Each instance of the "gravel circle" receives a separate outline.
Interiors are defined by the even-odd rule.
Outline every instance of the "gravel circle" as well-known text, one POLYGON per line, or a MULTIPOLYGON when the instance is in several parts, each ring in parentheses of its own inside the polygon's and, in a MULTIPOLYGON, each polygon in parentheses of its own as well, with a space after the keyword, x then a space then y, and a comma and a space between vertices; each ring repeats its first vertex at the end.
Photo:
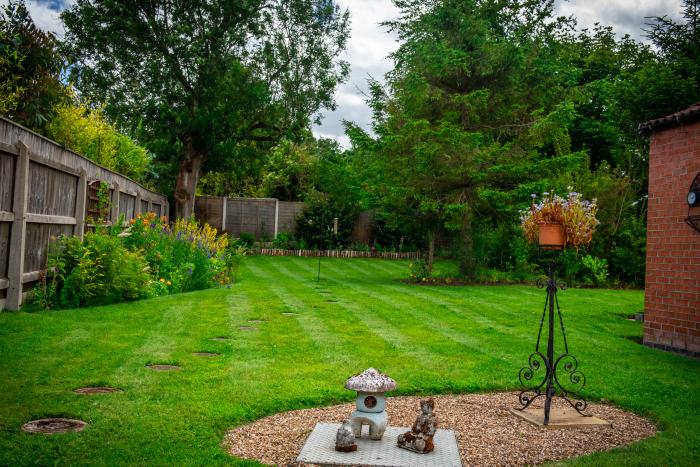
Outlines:
MULTIPOLYGON (((508 410, 518 406, 518 393, 501 393, 435 396, 435 412, 440 428, 455 430, 462 460, 464 466, 488 466, 495 465, 512 466, 531 465, 574 457, 623 446, 656 435, 656 426, 648 420, 612 406, 590 403, 586 412, 613 423, 611 427, 598 427, 571 429, 549 429, 535 426, 512 415, 508 410)), ((317 422, 343 422, 354 409, 354 403, 323 408, 299 410, 276 414, 230 430, 225 436, 223 446, 231 455, 246 459, 253 459, 269 465, 301 466, 294 461, 317 422)), ((411 427, 419 411, 419 401, 426 397, 388 397, 387 406, 391 426, 411 427)), ((553 406, 566 405, 565 401, 555 399, 553 406)))

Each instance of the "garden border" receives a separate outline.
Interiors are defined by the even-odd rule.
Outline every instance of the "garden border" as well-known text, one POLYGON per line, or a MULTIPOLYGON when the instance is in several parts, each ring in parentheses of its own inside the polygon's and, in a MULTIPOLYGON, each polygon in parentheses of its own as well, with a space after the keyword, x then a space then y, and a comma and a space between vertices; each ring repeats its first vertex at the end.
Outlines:
POLYGON ((127 221, 146 211, 168 216, 168 199, 163 195, 152 191, 124 176, 108 169, 8 119, 0 117, 0 309, 18 310, 33 282, 38 280, 46 263, 48 241, 52 236, 69 235, 82 238, 85 230, 88 205, 88 184, 96 180, 107 183, 111 192, 111 205, 110 220, 114 221, 123 213, 127 221))
POLYGON ((263 256, 285 256, 308 257, 316 257, 320 256, 325 257, 348 258, 369 258, 392 259, 402 260, 407 259, 421 259, 421 252, 391 252, 369 251, 343 250, 299 250, 301 249, 292 250, 268 248, 251 249, 252 254, 263 256))

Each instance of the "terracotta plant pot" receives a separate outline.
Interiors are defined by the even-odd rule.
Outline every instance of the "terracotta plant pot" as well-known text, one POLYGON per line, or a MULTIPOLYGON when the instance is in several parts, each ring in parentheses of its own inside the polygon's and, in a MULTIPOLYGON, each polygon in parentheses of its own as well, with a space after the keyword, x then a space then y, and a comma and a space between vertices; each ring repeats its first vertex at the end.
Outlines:
POLYGON ((560 250, 564 248, 566 241, 565 231, 563 225, 559 224, 539 224, 539 244, 543 249, 554 250, 560 250))

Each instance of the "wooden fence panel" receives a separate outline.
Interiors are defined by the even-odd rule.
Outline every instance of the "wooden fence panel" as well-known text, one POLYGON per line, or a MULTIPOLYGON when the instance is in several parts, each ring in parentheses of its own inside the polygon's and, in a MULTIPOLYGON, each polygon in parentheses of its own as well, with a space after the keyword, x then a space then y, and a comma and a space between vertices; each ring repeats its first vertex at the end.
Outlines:
POLYGON ((225 230, 224 225, 224 208, 225 198, 221 197, 207 196, 200 196, 195 198, 195 218, 201 223, 207 223, 220 231, 225 230))
POLYGON ((8 269, 9 249, 9 238, 11 223, 9 222, 0 222, 0 279, 7 278, 8 269))
POLYGON ((136 201, 136 197, 125 193, 120 193, 119 208, 119 214, 125 216, 125 220, 128 221, 135 218, 136 201))
POLYGON ((61 235, 72 236, 74 232, 74 225, 68 225, 44 224, 34 223, 27 223, 26 230, 26 238, 24 264, 24 273, 30 273, 44 269, 48 255, 50 240, 60 237, 61 235))
POLYGON ((297 229, 297 225, 296 225, 298 216, 302 213, 305 208, 306 204, 302 202, 292 202, 278 201, 277 233, 285 232, 286 233, 295 233, 297 229))
POLYGON ((28 201, 27 212, 39 214, 74 217, 76 204, 78 177, 34 162, 30 162, 29 173, 28 201))
POLYGON ((57 144, 0 116, 0 309, 18 309, 24 299, 23 292, 29 291, 45 267, 51 238, 63 235, 74 235, 82 237, 87 217, 97 207, 94 190, 88 193, 88 183, 96 187, 101 181, 109 186, 112 209, 107 209, 108 220, 115 221, 118 213, 124 213, 127 219, 133 218, 138 211, 147 212, 150 206, 159 215, 167 214, 168 206, 167 198, 64 148, 57 144))
POLYGON ((226 202, 227 207, 225 218, 225 231, 235 236, 240 236, 241 233, 248 233, 253 235, 258 239, 264 237, 273 238, 275 234, 275 226, 277 207, 277 200, 273 198, 228 198, 226 202))
POLYGON ((11 212, 12 210, 12 199, 14 187, 15 163, 16 156, 0 150, 0 211, 11 212))
MULTIPOLYGON (((296 233, 298 216, 304 211, 306 204, 302 202, 292 202, 280 201, 274 198, 228 198, 209 196, 196 197, 195 204, 195 216, 201 223, 205 222, 235 237, 239 237, 241 233, 253 234, 259 241, 263 236, 273 240, 279 233, 296 233)), ((352 242, 370 244, 372 240, 372 213, 368 211, 360 214, 353 225, 352 242)))

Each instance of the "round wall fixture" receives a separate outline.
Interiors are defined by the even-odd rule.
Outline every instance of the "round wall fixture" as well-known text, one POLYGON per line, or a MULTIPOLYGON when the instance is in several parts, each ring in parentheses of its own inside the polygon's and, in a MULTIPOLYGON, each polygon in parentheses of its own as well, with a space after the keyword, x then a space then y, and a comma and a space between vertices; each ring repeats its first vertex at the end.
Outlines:
POLYGON ((691 184, 686 198, 689 208, 688 216, 686 219, 686 223, 700 233, 700 213, 696 213, 690 212, 700 207, 700 173, 698 173, 691 184))
POLYGON ((696 207, 700 206, 700 172, 694 179, 690 187, 687 197, 687 201, 690 207, 696 207))

